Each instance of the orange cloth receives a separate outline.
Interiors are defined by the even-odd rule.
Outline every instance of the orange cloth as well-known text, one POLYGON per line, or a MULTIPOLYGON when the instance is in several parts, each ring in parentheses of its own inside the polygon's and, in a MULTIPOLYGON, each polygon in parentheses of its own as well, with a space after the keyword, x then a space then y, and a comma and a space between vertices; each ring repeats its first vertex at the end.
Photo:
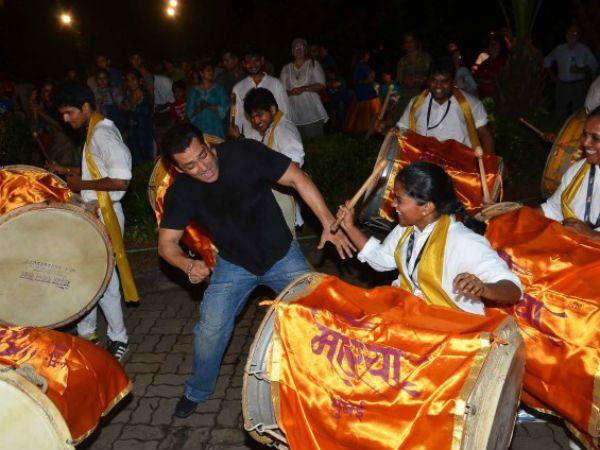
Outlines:
POLYGON ((364 133, 370 130, 381 111, 382 106, 380 98, 378 97, 364 101, 354 101, 348 109, 343 131, 354 133, 364 133))
POLYGON ((1 169, 0 172, 0 215, 22 206, 38 203, 46 201, 51 202, 67 202, 72 194, 70 190, 49 173, 26 170, 1 169))
MULTIPOLYGON (((467 211, 471 214, 480 212, 483 199, 480 174, 477 161, 473 150, 453 140, 449 140, 441 142, 432 137, 425 137, 408 130, 402 137, 398 138, 398 148, 395 158, 395 162, 390 174, 379 212, 381 216, 391 221, 396 221, 396 215, 393 206, 394 197, 393 190, 395 177, 402 168, 414 162, 421 161, 427 161, 441 166, 451 177, 459 200, 464 204, 467 211)), ((484 154, 483 159, 486 175, 486 180, 491 193, 499 176, 499 161, 496 156, 484 154)))
POLYGON ((312 291, 298 293, 293 302, 275 302, 275 329, 268 366, 277 421, 285 433, 291 449, 313 450, 388 449, 442 449, 459 448, 463 430, 464 415, 460 411, 485 358, 494 343, 490 334, 508 317, 502 311, 492 310, 488 316, 475 315, 440 307, 431 306, 404 290, 389 286, 367 290, 347 284, 332 276, 326 276, 312 291))
POLYGON ((18 367, 26 363, 33 365, 39 374, 48 380, 47 396, 52 400, 65 419, 74 441, 78 443, 91 434, 98 424, 101 417, 107 414, 112 408, 117 403, 131 391, 132 386, 120 363, 104 350, 86 340, 64 333, 40 328, 0 326, 0 364, 18 367))
POLYGON ((524 338, 527 356, 524 383, 524 401, 533 407, 551 411, 567 420, 581 432, 597 438, 599 434, 600 378, 600 244, 570 230, 527 207, 492 219, 486 235, 492 245, 521 279, 525 293, 517 305, 507 309, 517 321, 524 338))
MULTIPOLYGON (((209 268, 214 268, 216 261, 216 249, 206 231, 201 228, 196 222, 193 221, 186 227, 181 240, 182 244, 191 251, 202 258, 202 259, 209 268)), ((164 199, 168 186, 170 186, 178 172, 168 165, 168 168, 163 160, 159 167, 155 177, 156 188, 155 209, 155 213, 159 226, 163 211, 164 199)))

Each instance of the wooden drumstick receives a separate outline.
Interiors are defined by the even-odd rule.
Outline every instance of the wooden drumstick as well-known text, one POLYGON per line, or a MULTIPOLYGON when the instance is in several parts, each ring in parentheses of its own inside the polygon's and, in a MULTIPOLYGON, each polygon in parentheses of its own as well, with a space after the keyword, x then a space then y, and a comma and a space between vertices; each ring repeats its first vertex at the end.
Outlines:
POLYGON ((475 149, 475 156, 477 157, 478 161, 481 180, 483 193, 483 203, 488 204, 492 203, 489 190, 486 179, 486 174, 483 162, 483 149, 478 145, 475 149))
MULTIPOLYGON (((385 168, 387 164, 387 160, 381 160, 376 166, 371 174, 355 194, 350 201, 348 205, 348 209, 352 208, 357 204, 361 197, 370 186, 377 181, 381 173, 385 168)), ((344 217, 344 215, 337 219, 330 227, 330 231, 333 233, 337 232, 344 217)))
POLYGON ((526 126, 540 137, 540 138, 545 140, 545 133, 530 123, 525 119, 523 117, 519 117, 519 122, 526 126))
POLYGON ((44 145, 40 139, 37 132, 33 130, 32 135, 42 154, 47 163, 51 162, 51 161, 44 145))

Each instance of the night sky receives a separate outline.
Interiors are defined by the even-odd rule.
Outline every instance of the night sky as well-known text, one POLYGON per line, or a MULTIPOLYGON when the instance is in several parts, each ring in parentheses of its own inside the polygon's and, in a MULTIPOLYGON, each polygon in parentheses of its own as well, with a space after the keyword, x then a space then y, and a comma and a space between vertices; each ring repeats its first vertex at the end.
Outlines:
MULTIPOLYGON (((294 37, 303 36, 310 42, 325 42, 338 63, 349 65, 353 51, 358 48, 372 48, 379 42, 383 42, 395 60, 399 56, 402 33, 415 30, 423 39, 424 48, 434 55, 442 55, 449 41, 457 41, 468 62, 479 52, 485 33, 506 24, 497 0, 445 0, 433 1, 371 0, 360 2, 333 0, 278 1, 274 0, 180 0, 179 15, 175 20, 168 19, 164 12, 166 0, 97 0, 75 1, 33 0, 0 0, 0 71, 35 81, 45 77, 62 75, 69 66, 87 70, 94 54, 108 53, 117 67, 125 65, 127 55, 133 51, 141 52, 148 60, 157 60, 163 57, 192 58, 203 56, 216 57, 225 46, 240 50, 249 47, 260 47, 277 68, 290 60, 289 45, 294 37), (58 14, 65 9, 71 10, 76 22, 72 28, 62 28, 58 22, 58 14)), ((571 0, 556 1, 546 0, 543 5, 534 30, 534 44, 545 53, 562 41, 565 27, 574 17, 570 12, 571 0)))

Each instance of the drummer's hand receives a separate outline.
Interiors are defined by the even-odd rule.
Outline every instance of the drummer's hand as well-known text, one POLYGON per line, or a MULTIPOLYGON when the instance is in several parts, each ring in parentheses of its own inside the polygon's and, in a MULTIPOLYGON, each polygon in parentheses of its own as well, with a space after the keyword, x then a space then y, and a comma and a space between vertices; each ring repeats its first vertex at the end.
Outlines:
POLYGON ((548 132, 543 134, 543 139, 545 142, 552 143, 555 141, 557 136, 556 133, 548 132))
POLYGON ((68 173, 66 179, 68 187, 73 191, 78 192, 82 191, 82 184, 81 175, 76 173, 68 173))
POLYGON ((46 162, 45 167, 52 172, 53 172, 57 174, 63 174, 67 173, 68 169, 66 168, 54 161, 50 161, 46 162))
POLYGON ((336 219, 342 219, 340 226, 345 230, 353 227, 355 218, 355 212, 354 208, 348 208, 349 203, 347 200, 344 205, 340 205, 338 210, 336 214, 336 219))
POLYGON ((563 224, 564 226, 578 233, 588 237, 597 238, 600 234, 598 233, 592 228, 584 222, 574 218, 564 219, 563 224))
POLYGON ((485 285, 479 278, 474 275, 467 273, 461 273, 454 278, 453 284, 455 292, 466 296, 472 298, 480 299, 483 295, 485 291, 485 285))
POLYGON ((238 126, 234 124, 229 127, 228 132, 229 136, 234 139, 238 139, 241 137, 241 133, 238 126))
POLYGON ((190 260, 191 268, 192 269, 188 269, 188 273, 187 273, 189 280, 192 284, 197 284, 201 282, 205 279, 210 275, 210 269, 206 265, 204 261, 196 260, 190 260))
POLYGON ((356 250, 354 246, 349 240, 343 231, 339 230, 335 233, 331 233, 330 226, 326 226, 323 230, 319 244, 317 248, 320 250, 324 247, 325 243, 329 241, 335 246, 338 253, 341 259, 346 259, 346 256, 351 258, 356 250))
POLYGON ((375 132, 382 134, 384 132, 385 124, 383 120, 381 120, 377 119, 375 123, 374 128, 375 132))
POLYGON ((92 214, 95 217, 99 217, 98 211, 100 206, 98 200, 91 200, 93 201, 85 202, 84 204, 85 210, 92 214))

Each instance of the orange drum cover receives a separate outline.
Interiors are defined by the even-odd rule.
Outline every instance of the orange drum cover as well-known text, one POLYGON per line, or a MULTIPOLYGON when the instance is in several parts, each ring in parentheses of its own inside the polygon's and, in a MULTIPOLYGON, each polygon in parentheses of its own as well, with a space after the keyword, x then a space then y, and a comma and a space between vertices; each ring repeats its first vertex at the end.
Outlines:
POLYGON ((19 367, 26 363, 32 365, 39 375, 43 376, 48 382, 47 396, 59 410, 67 425, 74 443, 77 444, 90 435, 97 426, 101 417, 105 415, 123 398, 131 391, 131 384, 119 362, 103 349, 83 339, 67 334, 45 329, 24 327, 8 327, 0 326, 0 365, 19 367))
POLYGON ((245 426, 262 443, 273 444, 274 438, 283 441, 292 449, 339 450, 352 449, 506 449, 510 441, 518 404, 524 363, 522 340, 513 319, 494 309, 486 317, 430 305, 404 290, 389 286, 368 290, 347 284, 335 277, 318 274, 308 274, 297 279, 279 295, 257 334, 249 355, 243 389, 243 406, 245 426), (268 380, 276 425, 272 424, 265 404, 253 404, 261 399, 261 380, 268 380), (262 348, 266 359, 264 366, 255 359, 256 350, 262 348), (261 342, 266 335, 270 338, 270 346, 261 342), (270 320, 272 333, 267 333, 270 320))
POLYGON ((525 207, 491 220, 486 235, 493 246, 521 281, 525 292, 519 304, 506 310, 515 318, 522 331, 526 348, 526 371, 524 379, 524 401, 533 407, 561 416, 581 433, 597 441, 600 434, 600 244, 570 230, 530 208, 525 207))
POLYGON ((66 324, 76 319, 92 308, 103 293, 113 272, 114 265, 113 252, 103 224, 82 208, 65 204, 39 204, 20 207, 0 217, 0 324, 9 325, 56 327, 66 324))

